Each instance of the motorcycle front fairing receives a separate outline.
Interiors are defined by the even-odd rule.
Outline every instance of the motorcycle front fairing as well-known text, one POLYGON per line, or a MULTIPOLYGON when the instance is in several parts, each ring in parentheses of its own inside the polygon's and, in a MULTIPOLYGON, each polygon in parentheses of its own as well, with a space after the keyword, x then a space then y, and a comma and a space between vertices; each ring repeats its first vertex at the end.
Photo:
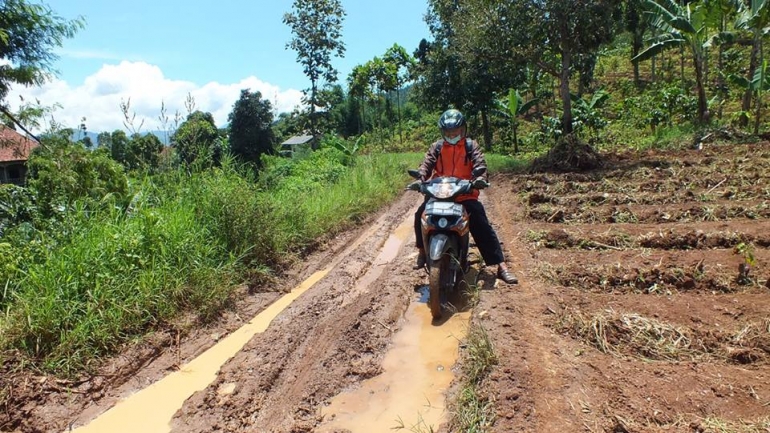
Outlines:
POLYGON ((422 217, 422 223, 424 243, 428 248, 429 257, 434 261, 438 260, 448 251, 452 251, 456 254, 460 253, 462 249, 460 244, 467 235, 469 230, 467 214, 462 204, 451 201, 447 201, 430 198, 426 204, 425 211, 422 217))

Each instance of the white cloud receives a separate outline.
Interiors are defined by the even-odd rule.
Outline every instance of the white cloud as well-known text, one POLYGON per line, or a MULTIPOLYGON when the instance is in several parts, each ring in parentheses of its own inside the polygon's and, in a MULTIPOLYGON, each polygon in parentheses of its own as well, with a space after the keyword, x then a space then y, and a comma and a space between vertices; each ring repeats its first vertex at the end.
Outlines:
POLYGON ((223 127, 227 122, 227 118, 242 89, 261 92, 263 98, 270 101, 276 113, 291 111, 301 103, 302 92, 294 89, 282 90, 276 86, 262 81, 252 75, 236 83, 224 84, 213 82, 200 86, 188 81, 170 79, 164 76, 159 67, 142 62, 124 61, 118 64, 105 65, 98 71, 85 79, 83 83, 73 87, 65 81, 54 79, 41 87, 13 89, 7 99, 13 111, 18 109, 21 95, 27 101, 39 100, 43 106, 62 105, 53 114, 54 121, 69 127, 77 127, 85 116, 88 130, 93 132, 112 131, 125 128, 120 106, 121 101, 130 101, 130 112, 135 113, 134 124, 137 128, 144 119, 142 131, 163 129, 159 117, 161 113, 161 103, 165 104, 167 116, 172 119, 177 111, 183 118, 188 114, 185 104, 189 94, 194 99, 195 109, 212 113, 218 127, 223 127))

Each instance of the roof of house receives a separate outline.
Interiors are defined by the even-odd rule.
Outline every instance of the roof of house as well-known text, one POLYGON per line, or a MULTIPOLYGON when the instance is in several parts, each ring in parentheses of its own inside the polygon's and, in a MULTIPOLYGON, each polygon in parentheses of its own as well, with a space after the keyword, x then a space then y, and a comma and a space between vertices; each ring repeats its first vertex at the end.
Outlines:
POLYGON ((297 135, 299 136, 295 136, 291 137, 282 143, 280 144, 283 145, 288 145, 303 144, 308 143, 313 140, 314 136, 312 135, 297 135))
POLYGON ((39 146, 37 142, 22 135, 10 128, 4 126, 0 126, 0 162, 5 162, 26 161, 33 149, 39 146))

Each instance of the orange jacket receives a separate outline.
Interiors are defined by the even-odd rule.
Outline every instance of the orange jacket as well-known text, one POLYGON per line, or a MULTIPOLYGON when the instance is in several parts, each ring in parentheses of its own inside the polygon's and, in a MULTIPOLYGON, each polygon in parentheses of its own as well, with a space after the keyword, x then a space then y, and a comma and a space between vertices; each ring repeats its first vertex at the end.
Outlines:
MULTIPOLYGON (((479 167, 486 167, 486 163, 480 147, 476 141, 466 137, 461 140, 457 144, 453 145, 442 139, 432 144, 427 152, 419 170, 422 178, 426 180, 434 177, 451 176, 463 179, 472 180, 471 174, 473 169, 479 167), (470 148, 470 153, 465 150, 470 148)), ((478 198, 480 192, 474 188, 471 193, 458 196, 457 201, 474 200, 478 198)), ((482 177, 486 180, 486 172, 482 177)))

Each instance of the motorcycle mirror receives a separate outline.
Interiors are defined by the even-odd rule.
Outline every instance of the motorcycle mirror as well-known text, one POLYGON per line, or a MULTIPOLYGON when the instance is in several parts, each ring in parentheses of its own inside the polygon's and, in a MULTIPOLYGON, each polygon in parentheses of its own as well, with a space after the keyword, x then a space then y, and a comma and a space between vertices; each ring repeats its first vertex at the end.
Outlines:
POLYGON ((472 170, 472 177, 475 178, 483 174, 487 171, 487 168, 485 167, 477 167, 472 170))
POLYGON ((413 169, 409 169, 408 172, 408 174, 412 177, 416 179, 420 178, 420 174, 418 170, 413 169))

